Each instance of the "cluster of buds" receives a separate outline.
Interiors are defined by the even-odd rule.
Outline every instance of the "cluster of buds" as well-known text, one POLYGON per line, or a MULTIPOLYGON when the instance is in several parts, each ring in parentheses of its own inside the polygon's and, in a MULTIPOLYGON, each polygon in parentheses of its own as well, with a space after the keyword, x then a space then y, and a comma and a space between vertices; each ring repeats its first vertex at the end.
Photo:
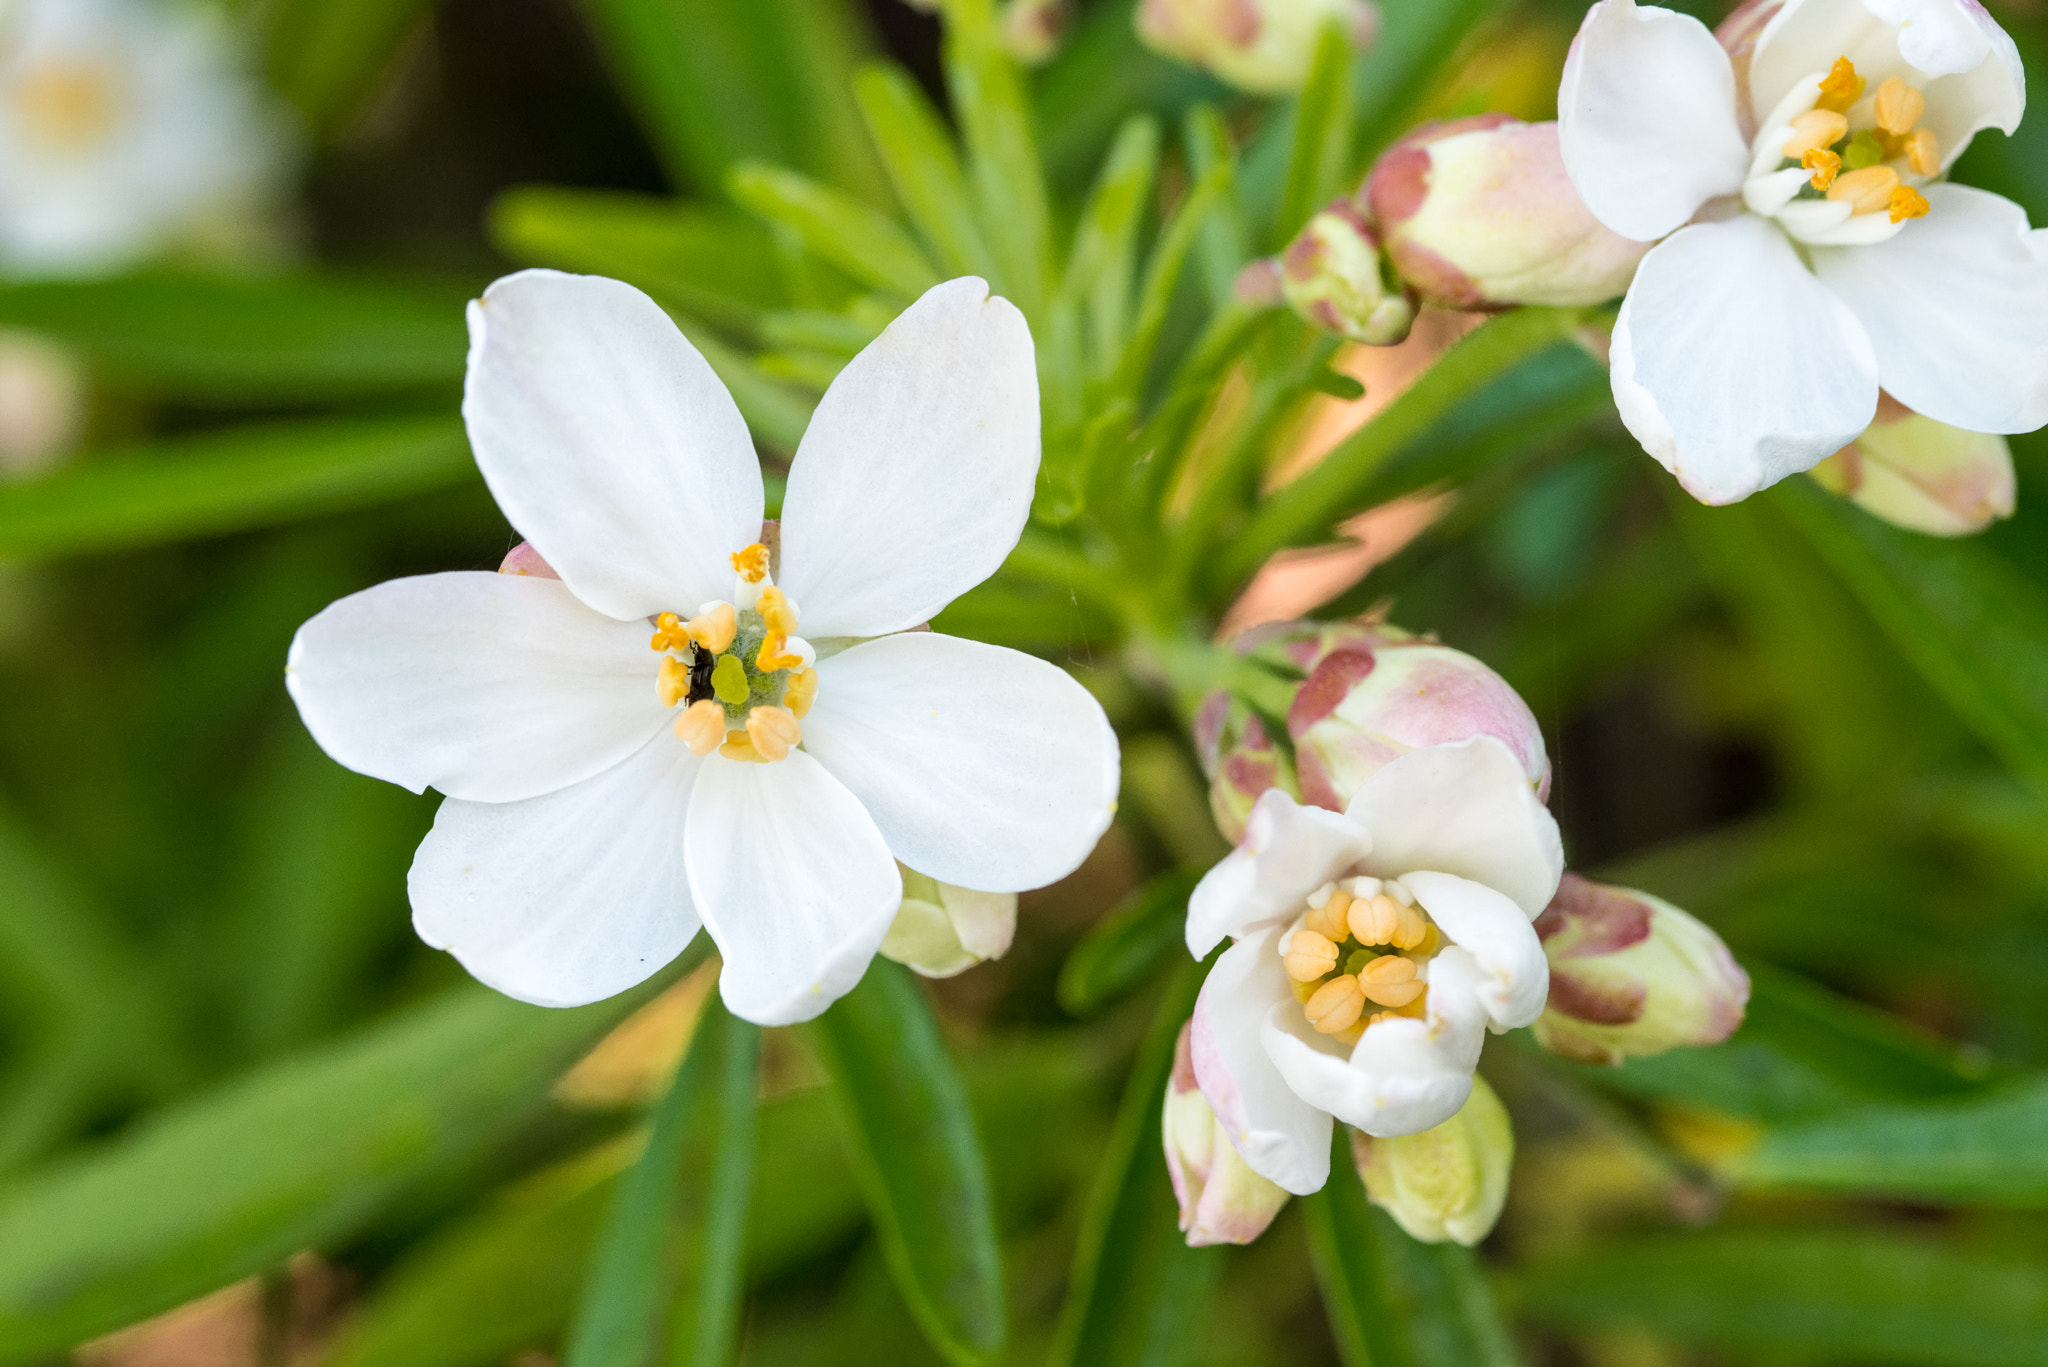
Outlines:
POLYGON ((1878 412, 1870 427, 1853 443, 1826 459, 1809 473, 1822 486, 1884 520, 1913 531, 1942 536, 1970 535, 2014 513, 2017 483, 2009 446, 2004 436, 1969 431, 1930 419, 1881 394, 1878 412))
POLYGON ((1370 46, 1379 32, 1380 12, 1367 0, 1142 0, 1134 20, 1141 40, 1162 55, 1206 69, 1233 86, 1255 94, 1278 95, 1297 91, 1307 82, 1319 36, 1326 27, 1334 26, 1360 51, 1370 46))

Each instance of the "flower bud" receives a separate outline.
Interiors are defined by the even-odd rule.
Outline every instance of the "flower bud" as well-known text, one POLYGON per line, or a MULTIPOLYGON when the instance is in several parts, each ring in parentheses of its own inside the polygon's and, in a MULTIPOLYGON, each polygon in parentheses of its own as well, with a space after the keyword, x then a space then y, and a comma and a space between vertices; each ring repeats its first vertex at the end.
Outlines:
POLYGON ((1289 1197, 1284 1189, 1253 1171, 1236 1151, 1197 1084, 1192 1063, 1189 1025, 1183 1025, 1176 1047, 1175 1063, 1167 1088, 1162 1119, 1162 1134, 1166 1163, 1180 1208, 1180 1226, 1190 1246, 1249 1243, 1265 1230, 1289 1197))
POLYGON ((1321 652, 1301 664, 1308 676, 1295 695, 1287 719, 1302 801, 1342 812, 1360 783, 1387 763, 1413 749, 1489 735, 1501 741, 1518 758, 1540 797, 1547 798, 1550 770, 1541 730, 1526 703, 1500 676, 1470 655, 1383 625, 1347 624, 1347 630, 1320 637, 1321 652))
POLYGON ((880 947, 880 953, 928 978, 950 978, 981 962, 999 958, 1008 951, 1014 935, 1017 907, 1017 894, 983 892, 952 886, 900 865, 904 894, 897 916, 880 947))
POLYGON ((1742 1022, 1750 981, 1718 936, 1691 915, 1648 893, 1596 883, 1567 871, 1554 898, 1534 924, 1551 966, 1547 1008, 1533 1027, 1538 1043, 1563 1056, 1580 1062, 1613 1063, 1683 1045, 1710 1045, 1726 1039, 1742 1022))
POLYGON ((1044 63, 1054 55, 1070 21, 1071 0, 1009 0, 1002 12, 999 29, 1004 47, 1020 62, 1034 66, 1044 63))
POLYGON ((1287 301, 1306 321, 1368 345, 1391 345, 1407 337, 1415 315, 1415 301, 1401 288, 1388 281, 1377 237, 1354 200, 1339 199, 1312 217, 1280 257, 1281 289, 1287 301))
POLYGON ((1973 432, 1940 423, 1883 396, 1874 422, 1857 440, 1825 460, 1811 472, 1814 479, 1831 492, 1850 500, 1871 514, 1899 526, 1932 535, 1959 536, 1981 531, 1993 521, 2011 516, 2015 508, 2016 480, 2010 449, 2004 436, 1973 432))
POLYGON ((71 354, 28 332, 0 331, 0 481, 31 478, 60 462, 78 439, 85 414, 84 378, 80 365, 71 354))
POLYGON ((1506 115, 1492 114, 1422 126, 1395 144, 1377 161, 1361 192, 1393 269, 1426 301, 1456 309, 1484 309, 1526 304, 1571 306, 1596 304, 1623 295, 1650 243, 1628 241, 1602 225, 1583 204, 1564 170, 1556 123, 1525 124, 1506 115))
POLYGON ((1511 1122, 1504 1106, 1483 1078, 1474 1077, 1471 1094, 1456 1115, 1427 1131, 1395 1138, 1374 1138, 1354 1129, 1352 1139, 1354 1160, 1369 1197, 1416 1240, 1434 1243, 1450 1240, 1469 1246, 1481 1241, 1497 1222, 1506 1198, 1514 1149, 1511 1122))
POLYGON ((1299 90, 1307 81, 1320 31, 1334 21, 1357 49, 1364 50, 1378 36, 1379 10, 1366 0, 1143 0, 1135 16, 1139 38, 1160 54, 1205 68, 1233 86, 1258 94, 1279 95, 1299 90))
POLYGON ((1233 844, 1242 839, 1251 808, 1266 790, 1276 786, 1294 792, 1293 776, 1286 756, 1272 740, 1259 716, 1226 691, 1218 690, 1207 697, 1195 720, 1194 731, 1197 752, 1210 783, 1209 798, 1212 815, 1220 832, 1233 844))

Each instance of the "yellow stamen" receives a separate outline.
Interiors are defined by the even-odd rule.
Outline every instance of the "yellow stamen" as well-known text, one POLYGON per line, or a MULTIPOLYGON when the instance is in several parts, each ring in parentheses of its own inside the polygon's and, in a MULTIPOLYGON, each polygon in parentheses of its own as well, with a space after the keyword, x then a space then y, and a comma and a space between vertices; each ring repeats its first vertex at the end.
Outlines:
POLYGON ((727 738, 724 708, 709 699, 698 701, 683 711, 674 724, 674 732, 695 754, 704 755, 719 747, 727 738))
POLYGON ((796 717, 785 708, 770 705, 756 707, 747 716, 745 733, 755 751, 765 760, 772 762, 783 760, 801 739, 801 727, 796 717))
POLYGON ((1836 152, 1823 148, 1811 148, 1802 155, 1802 166, 1812 172, 1810 182, 1815 189, 1825 191, 1833 184, 1840 170, 1841 158, 1836 152))
POLYGON ((1903 136, 1913 129, 1924 112, 1926 102, 1921 90, 1906 84, 1900 77, 1892 76, 1881 83, 1874 98, 1873 115, 1877 126, 1885 132, 1897 136, 1903 136))
POLYGON ((660 663, 657 685, 658 696, 664 708, 670 708, 687 696, 690 690, 689 667, 674 655, 664 655, 660 663))
POLYGON ((656 630, 650 642, 651 648, 657 651, 686 649, 690 643, 690 637, 685 625, 676 613, 665 612, 658 615, 655 620, 656 630))
POLYGON ((1330 939, 1314 931, 1303 928, 1293 932, 1283 962, 1290 977, 1297 982, 1312 982, 1321 978, 1335 967, 1338 956, 1338 948, 1330 939))
POLYGON ((781 589, 771 586, 762 590, 756 609, 771 632, 787 635, 795 633, 798 625, 797 614, 781 589))
POLYGON ((689 620, 685 626, 689 638, 714 654, 723 653, 731 644, 737 632, 736 612, 732 604, 720 602, 706 612, 689 620))
POLYGON ((18 82, 14 96, 15 112, 25 138, 33 147, 56 152, 80 152, 101 142, 113 127, 117 111, 117 85, 111 73, 95 63, 48 62, 29 71, 18 82))
POLYGON ((1365 997, 1356 978, 1347 974, 1330 980, 1314 993, 1305 1004, 1304 1013, 1315 1029, 1323 1034, 1336 1034, 1349 1028, 1357 1021, 1365 1006, 1365 997))
POLYGON ((1893 201, 1893 192, 1901 186, 1897 172, 1888 166, 1878 165, 1866 167, 1840 175, 1827 192, 1828 200, 1850 203, 1852 215, 1868 214, 1889 208, 1893 201))
POLYGON ((1390 941, 1397 949, 1413 951, 1421 947, 1436 934, 1435 928, 1417 908, 1404 906, 1399 908, 1399 918, 1390 941))
POLYGON ((766 763, 767 759, 756 751, 746 731, 738 729, 726 730, 724 742, 718 747, 718 752, 721 756, 741 762, 766 763))
POLYGON ((749 584, 759 583, 767 575, 769 563, 769 551, 763 543, 754 543, 731 555, 730 561, 736 571, 749 584))
POLYGON ((1825 149, 1845 136, 1849 127, 1845 114, 1827 109, 1814 109, 1800 115, 1791 122, 1792 135, 1782 147, 1782 155, 1800 159, 1814 149, 1825 149))
POLYGON ((1308 928, 1335 943, 1340 943, 1348 937, 1347 913, 1354 900, 1350 894, 1341 888, 1333 890, 1322 906, 1309 909, 1305 923, 1308 928))
POLYGON ((1928 200, 1912 187, 1901 185, 1891 193, 1889 204, 1890 221, 1896 224, 1911 218, 1923 217, 1929 213, 1930 207, 1928 200))
POLYGON ((804 664, 803 656, 787 651, 787 638, 781 634, 772 632, 764 638, 755 660, 755 667, 759 672, 767 673, 796 668, 804 664))
POLYGON ((1830 71, 1819 83, 1820 96, 1816 103, 1817 108, 1845 114, 1861 96, 1868 82, 1857 73, 1852 62, 1845 56, 1839 56, 1834 62, 1830 71))
POLYGON ((1937 136, 1932 130, 1923 127, 1915 129, 1905 140, 1905 156, 1909 167, 1915 175, 1931 177, 1938 174, 1941 168, 1940 148, 1937 136))
POLYGON ((816 667, 807 667, 790 677, 785 688, 783 703, 799 719, 807 715, 818 694, 819 678, 816 667))
POLYGON ((1375 958, 1360 971, 1358 980, 1362 994, 1380 1006, 1401 1007, 1411 1002, 1425 990, 1425 984, 1416 980, 1418 971, 1414 961, 1395 955, 1375 958))
POLYGON ((1381 892, 1368 899, 1357 899, 1352 902, 1347 915, 1348 927, 1361 945, 1380 945, 1389 943, 1398 923, 1400 908, 1398 902, 1381 892))

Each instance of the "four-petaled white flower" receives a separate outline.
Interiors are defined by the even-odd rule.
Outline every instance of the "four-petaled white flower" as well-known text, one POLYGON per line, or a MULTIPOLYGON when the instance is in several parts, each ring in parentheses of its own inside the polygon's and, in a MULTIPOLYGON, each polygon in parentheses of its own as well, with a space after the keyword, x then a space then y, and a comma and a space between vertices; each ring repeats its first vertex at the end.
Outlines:
POLYGON ((282 128, 243 68, 229 29, 212 7, 176 0, 18 0, 0 7, 0 268, 19 275, 97 271, 121 267, 205 226, 206 220, 250 209, 283 164, 282 128))
POLYGON ((1108 824, 1118 783, 1117 742, 1099 705, 1062 669, 1017 652, 915 629, 998 567, 1022 533, 1039 461, 1039 406, 1031 337, 1019 312, 972 277, 934 287, 843 369, 822 400, 791 467, 776 553, 763 539, 763 484, 744 420, 706 362, 651 299, 619 281, 530 270, 499 281, 474 305, 464 413, 478 462, 497 501, 551 574, 452 572, 390 582, 338 602, 303 626, 291 649, 287 682, 310 731, 336 760, 378 778, 447 795, 408 878, 417 931, 489 985, 524 1001, 563 1006, 601 999, 643 980, 707 927, 725 958, 720 991, 735 1014, 769 1025, 811 1018, 856 984, 894 920, 904 891, 896 861, 950 885, 999 893, 1040 886, 1074 869, 1108 824))
POLYGON ((1858 437, 1875 413, 1880 388, 1931 419, 1978 432, 2021 433, 2048 423, 2048 231, 2031 230, 2017 204, 1942 179, 1979 129, 2016 129, 2024 109, 2024 75, 2013 42, 1974 0, 1785 0, 1739 10, 1717 38, 1694 18, 1627 0, 1602 0, 1589 11, 1565 67, 1558 103, 1565 166, 1589 209, 1612 230, 1639 241, 1664 239, 1642 260, 1614 330, 1611 386, 1627 427, 1701 501, 1729 503, 1813 465, 1858 437))
POLYGON ((1532 923, 1554 894, 1564 868, 1558 831, 1518 760, 1497 738, 1486 736, 1409 751, 1363 780, 1344 814, 1299 804, 1277 787, 1259 798, 1242 845, 1207 874, 1190 901, 1186 942, 1201 957, 1228 935, 1237 940, 1217 961, 1201 990, 1190 1033, 1196 1078, 1230 1141, 1254 1171, 1297 1195, 1315 1191, 1327 1180, 1333 1117, 1379 1138, 1419 1133, 1455 1115, 1468 1097, 1485 1034, 1532 1024, 1545 1008, 1549 968, 1532 923))

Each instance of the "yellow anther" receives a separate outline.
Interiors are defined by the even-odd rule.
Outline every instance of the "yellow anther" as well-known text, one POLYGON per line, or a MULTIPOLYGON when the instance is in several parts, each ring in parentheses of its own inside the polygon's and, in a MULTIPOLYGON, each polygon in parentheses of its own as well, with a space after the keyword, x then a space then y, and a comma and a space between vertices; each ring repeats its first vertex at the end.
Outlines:
POLYGON ((1338 947, 1330 939, 1314 931, 1303 928, 1293 932, 1283 962, 1287 972, 1294 981, 1306 983, 1318 980, 1335 968, 1338 956, 1338 947))
POLYGON ((706 612, 689 620, 684 626, 689 638, 715 655, 723 652, 731 645, 737 630, 736 612, 732 604, 720 602, 706 612))
POLYGON ((1867 83, 1857 72, 1849 58, 1840 55, 1834 62, 1830 71, 1819 83, 1820 94, 1815 106, 1820 109, 1844 114, 1861 96, 1867 83))
POLYGON ((1792 135, 1782 147, 1783 156, 1802 159, 1810 150, 1827 148, 1848 134, 1848 122, 1845 114, 1827 109, 1814 109, 1800 115, 1791 122, 1792 135))
POLYGON ((799 720, 807 715, 818 694, 819 678, 816 667, 806 667, 790 677, 785 688, 783 703, 799 720))
POLYGON ((781 589, 771 586, 762 590, 756 607, 769 631, 785 635, 794 634, 798 626, 798 616, 781 589))
POLYGON ((746 731, 741 729, 731 729, 724 732, 724 742, 718 746, 718 753, 726 758, 742 762, 765 763, 767 759, 756 751, 746 731))
POLYGON ((1365 1005, 1365 999, 1356 977, 1346 974, 1332 979, 1316 991, 1304 1005, 1304 1014, 1318 1033, 1337 1034, 1350 1028, 1359 1018, 1365 1005))
POLYGON ((1412 951, 1424 947, 1435 934, 1435 928, 1417 908, 1403 905, 1399 910, 1398 920, 1389 943, 1404 951, 1412 951))
POLYGON ((1340 887, 1330 893, 1327 901, 1319 908, 1310 908, 1305 921, 1307 928, 1335 943, 1342 943, 1349 934, 1347 915, 1354 898, 1340 887))
POLYGON ((664 708, 670 708, 687 696, 690 690, 689 667, 674 655, 665 655, 661 659, 657 682, 658 696, 664 708))
POLYGON ((1890 221, 1896 224, 1911 218, 1923 217, 1931 211, 1929 201, 1914 188, 1901 185, 1890 196, 1889 207, 1890 221))
POLYGON ((704 755, 719 747, 727 738, 724 709, 717 703, 707 699, 692 704, 679 715, 674 725, 674 732, 695 754, 704 755))
POLYGON ((769 564, 769 550, 763 543, 754 543, 730 555, 730 561, 736 571, 749 584, 759 583, 767 575, 769 564))
POLYGON ((786 636, 771 632, 764 639, 755 659, 755 668, 762 673, 769 673, 796 668, 804 664, 804 657, 788 651, 786 636))
POLYGON ((1389 944, 1399 918, 1400 905, 1392 898, 1381 892, 1368 899, 1353 900, 1347 916, 1347 923, 1352 933, 1361 945, 1380 945, 1389 944))
POLYGON ((1362 994, 1379 1005, 1397 1008, 1409 1004, 1425 991, 1425 984, 1417 980, 1417 966, 1412 960, 1396 955, 1386 955, 1374 959, 1359 972, 1358 979, 1362 994))
POLYGON ((1828 200, 1849 203, 1853 216, 1881 211, 1891 207, 1893 192, 1901 186, 1897 172, 1888 166, 1876 165, 1845 173, 1838 177, 1827 193, 1828 200))
POLYGON ((1929 128, 1915 128, 1905 139, 1904 154, 1909 167, 1914 174, 1930 178, 1941 171, 1940 145, 1937 135, 1929 128))
POLYGON ((1873 101, 1873 116, 1878 127, 1885 132, 1897 136, 1903 136, 1914 128, 1925 110, 1926 101, 1922 92, 1895 75, 1881 82, 1873 101))
POLYGON ((797 718, 785 708, 770 705, 755 707, 748 715, 744 731, 753 748, 763 759, 771 762, 783 760, 801 739, 801 726, 797 718))
POLYGON ((655 620, 656 630, 650 641, 651 648, 658 651, 686 649, 691 642, 685 625, 676 613, 665 612, 658 615, 655 620))
POLYGON ((1825 191, 1831 187, 1840 171, 1841 157, 1836 153, 1825 148, 1811 148, 1802 155, 1802 166, 1812 172, 1810 182, 1815 189, 1825 191))

